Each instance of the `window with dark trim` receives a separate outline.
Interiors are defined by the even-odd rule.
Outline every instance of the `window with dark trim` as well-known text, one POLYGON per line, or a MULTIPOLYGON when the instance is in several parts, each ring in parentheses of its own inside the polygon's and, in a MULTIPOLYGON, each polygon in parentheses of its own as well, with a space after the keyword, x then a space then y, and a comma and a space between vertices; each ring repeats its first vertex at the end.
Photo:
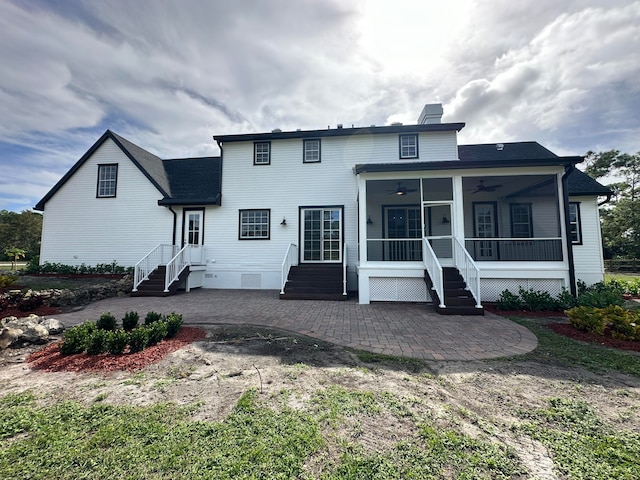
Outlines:
POLYGON ((581 226, 580 209, 580 204, 576 202, 571 202, 573 203, 569 203, 569 236, 573 244, 582 244, 581 226))
POLYGON ((399 135, 399 155, 401 159, 418 158, 418 136, 415 134, 408 135, 399 135))
POLYGON ((263 209, 261 210, 239 210, 239 240, 253 240, 270 239, 270 209, 263 209))
POLYGON ((115 197, 116 195, 118 164, 100 164, 98 167, 97 192, 96 194, 97 198, 115 197))
POLYGON ((317 163, 321 161, 321 144, 320 139, 310 139, 306 140, 303 140, 303 163, 317 163))
POLYGON ((254 142, 254 165, 270 165, 270 150, 271 142, 254 142))
POLYGON ((531 204, 526 204, 510 204, 511 222, 511 230, 513 238, 533 238, 532 211, 531 204))

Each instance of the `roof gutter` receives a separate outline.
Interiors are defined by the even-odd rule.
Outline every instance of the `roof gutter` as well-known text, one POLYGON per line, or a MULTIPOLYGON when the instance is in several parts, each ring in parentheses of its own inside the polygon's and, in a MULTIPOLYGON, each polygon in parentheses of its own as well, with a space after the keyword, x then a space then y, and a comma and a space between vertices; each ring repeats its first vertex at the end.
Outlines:
POLYGON ((562 188, 563 198, 565 231, 568 259, 569 275, 570 291, 573 296, 577 298, 577 287, 575 271, 575 266, 572 242, 569 234, 570 230, 569 207, 569 198, 568 177, 571 172, 575 170, 575 163, 567 163, 565 166, 565 172, 562 177, 562 188))

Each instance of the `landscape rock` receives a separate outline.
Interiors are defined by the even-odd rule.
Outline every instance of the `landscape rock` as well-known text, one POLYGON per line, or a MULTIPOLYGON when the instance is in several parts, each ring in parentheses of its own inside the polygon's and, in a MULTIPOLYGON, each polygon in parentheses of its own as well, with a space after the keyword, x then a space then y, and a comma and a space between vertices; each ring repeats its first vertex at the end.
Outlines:
POLYGON ((64 326, 58 320, 51 318, 44 318, 33 314, 23 318, 11 317, 3 318, 0 322, 0 349, 5 349, 9 347, 18 347, 30 344, 43 344, 49 342, 49 336, 59 334, 64 330, 64 326))

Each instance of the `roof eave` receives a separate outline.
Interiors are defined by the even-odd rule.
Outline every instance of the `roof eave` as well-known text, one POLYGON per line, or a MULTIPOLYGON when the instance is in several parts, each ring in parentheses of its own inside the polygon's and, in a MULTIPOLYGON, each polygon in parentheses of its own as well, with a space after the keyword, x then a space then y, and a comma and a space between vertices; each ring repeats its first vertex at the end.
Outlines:
POLYGON ((221 206, 221 194, 217 194, 216 197, 212 198, 183 199, 179 198, 165 198, 158 200, 158 205, 163 206, 167 206, 182 205, 186 206, 209 205, 214 205, 221 206))

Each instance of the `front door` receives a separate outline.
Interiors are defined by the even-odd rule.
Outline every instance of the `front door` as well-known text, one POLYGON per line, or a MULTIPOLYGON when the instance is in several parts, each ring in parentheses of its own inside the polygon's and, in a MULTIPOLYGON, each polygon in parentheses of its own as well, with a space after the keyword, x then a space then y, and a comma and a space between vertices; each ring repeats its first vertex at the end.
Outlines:
POLYGON ((183 245, 189 245, 193 246, 190 250, 192 264, 202 263, 203 254, 204 218, 204 210, 184 210, 183 239, 183 245))
POLYGON ((299 223, 302 227, 301 237, 302 249, 301 262, 307 262, 340 263, 342 260, 342 219, 343 211, 341 207, 331 207, 329 208, 301 208, 300 213, 301 218, 299 223))
MULTIPOLYGON (((492 202, 473 202, 474 226, 474 238, 497 238, 497 224, 496 203, 492 202)), ((483 260, 488 261, 497 259, 498 251, 497 253, 498 246, 496 240, 474 240, 474 258, 478 260, 483 260)))

